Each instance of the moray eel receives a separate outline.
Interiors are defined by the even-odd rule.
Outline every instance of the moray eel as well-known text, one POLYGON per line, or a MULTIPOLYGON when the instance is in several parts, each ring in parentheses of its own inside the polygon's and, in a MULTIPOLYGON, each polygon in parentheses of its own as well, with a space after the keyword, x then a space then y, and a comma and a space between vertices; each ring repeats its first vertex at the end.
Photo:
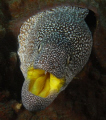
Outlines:
POLYGON ((20 33, 18 37, 19 43, 19 48, 18 52, 21 63, 21 69, 25 79, 22 89, 22 102, 26 109, 30 111, 35 111, 44 109, 49 105, 50 105, 60 92, 64 90, 71 81, 76 74, 81 71, 81 70, 88 60, 89 57, 91 52, 92 44, 92 35, 85 21, 84 20, 90 10, 83 8, 71 6, 59 6, 51 9, 45 10, 34 15, 28 19, 23 24, 20 29, 20 33))

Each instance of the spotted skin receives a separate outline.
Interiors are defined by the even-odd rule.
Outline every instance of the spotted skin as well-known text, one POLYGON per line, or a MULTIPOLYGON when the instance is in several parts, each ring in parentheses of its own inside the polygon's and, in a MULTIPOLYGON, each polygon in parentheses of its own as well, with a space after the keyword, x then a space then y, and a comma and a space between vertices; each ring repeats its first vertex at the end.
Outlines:
POLYGON ((41 110, 47 107, 57 96, 62 90, 64 90, 71 81, 76 74, 81 71, 81 70, 88 60, 89 57, 91 52, 92 44, 92 36, 90 31, 85 21, 84 20, 87 15, 89 11, 88 9, 70 6, 59 6, 52 9, 41 12, 29 18, 28 20, 24 22, 20 29, 20 33, 18 37, 19 43, 19 48, 18 53, 20 58, 21 64, 21 69, 25 78, 25 80, 22 89, 22 100, 24 107, 30 111, 32 111, 41 110), (30 66, 32 66, 36 69, 42 69, 53 74, 54 75, 59 78, 65 78, 65 84, 57 94, 54 90, 45 98, 40 97, 33 94, 28 91, 29 83, 27 79, 27 71, 30 66))

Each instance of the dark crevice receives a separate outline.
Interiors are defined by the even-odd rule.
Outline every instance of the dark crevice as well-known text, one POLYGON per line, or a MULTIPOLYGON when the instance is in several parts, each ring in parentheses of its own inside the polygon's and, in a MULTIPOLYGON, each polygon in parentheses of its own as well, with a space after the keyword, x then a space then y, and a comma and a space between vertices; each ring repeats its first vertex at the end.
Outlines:
POLYGON ((92 37, 96 28, 96 17, 94 12, 90 10, 89 9, 89 13, 85 19, 86 22, 92 34, 92 37))

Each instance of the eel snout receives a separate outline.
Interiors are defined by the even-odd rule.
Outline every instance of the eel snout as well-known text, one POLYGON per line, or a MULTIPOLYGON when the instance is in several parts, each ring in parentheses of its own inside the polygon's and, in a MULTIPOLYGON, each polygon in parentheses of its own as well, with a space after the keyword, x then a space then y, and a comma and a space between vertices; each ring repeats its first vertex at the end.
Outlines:
POLYGON ((22 99, 23 103, 26 108, 27 109, 31 111, 37 110, 41 110, 48 106, 57 96, 61 88, 64 84, 65 83, 64 79, 60 79, 56 78, 53 74, 47 72, 46 74, 45 71, 40 69, 34 69, 32 66, 28 71, 27 81, 26 79, 25 81, 22 88, 22 99))

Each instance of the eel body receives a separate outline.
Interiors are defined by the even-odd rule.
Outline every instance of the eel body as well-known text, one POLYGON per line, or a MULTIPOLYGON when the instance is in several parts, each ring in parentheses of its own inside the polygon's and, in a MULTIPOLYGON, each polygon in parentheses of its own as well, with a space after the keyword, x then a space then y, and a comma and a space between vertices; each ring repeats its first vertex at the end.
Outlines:
POLYGON ((71 6, 59 6, 51 9, 40 12, 26 20, 23 24, 20 29, 20 33, 18 37, 19 43, 19 48, 18 53, 21 63, 21 69, 25 79, 22 89, 22 102, 26 109, 30 111, 42 110, 43 109, 47 107, 57 96, 62 90, 64 90, 71 81, 76 74, 81 71, 84 66, 87 62, 89 58, 91 52, 92 44, 92 35, 84 19, 87 15, 89 11, 88 9, 71 6))

